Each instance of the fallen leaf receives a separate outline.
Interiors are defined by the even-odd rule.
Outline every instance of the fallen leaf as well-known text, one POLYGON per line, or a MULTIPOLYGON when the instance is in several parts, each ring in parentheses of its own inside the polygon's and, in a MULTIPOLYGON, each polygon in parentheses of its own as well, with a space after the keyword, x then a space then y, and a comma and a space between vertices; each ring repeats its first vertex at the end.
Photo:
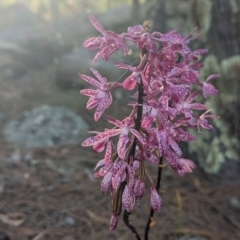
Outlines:
POLYGON ((152 220, 150 224, 149 223, 150 228, 154 227, 156 225, 156 221, 154 220, 152 220))
POLYGON ((31 240, 40 240, 44 238, 42 238, 45 234, 45 232, 42 232, 40 233, 31 240))
POLYGON ((100 222, 104 223, 109 224, 109 219, 108 219, 101 217, 93 212, 89 210, 86 210, 86 211, 89 216, 90 217, 95 220, 99 222, 100 222))
MULTIPOLYGON (((11 219, 11 217, 7 215, 0 214, 0 220, 5 223, 9 225, 11 225, 15 227, 19 227, 21 225, 25 222, 25 218, 23 217, 20 219, 14 220, 16 219, 11 219)), ((13 213, 10 215, 13 216, 13 213)))

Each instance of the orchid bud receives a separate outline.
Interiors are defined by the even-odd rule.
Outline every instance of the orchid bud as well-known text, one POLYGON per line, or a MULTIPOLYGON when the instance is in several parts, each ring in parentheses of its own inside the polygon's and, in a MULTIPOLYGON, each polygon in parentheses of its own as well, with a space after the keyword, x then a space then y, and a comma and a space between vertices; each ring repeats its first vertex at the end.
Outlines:
POLYGON ((151 205, 154 211, 155 211, 159 212, 161 208, 162 202, 161 198, 160 197, 155 188, 151 187, 150 192, 151 190, 150 199, 151 205))
POLYGON ((116 229, 118 222, 118 216, 113 214, 110 220, 110 230, 112 231, 116 229))

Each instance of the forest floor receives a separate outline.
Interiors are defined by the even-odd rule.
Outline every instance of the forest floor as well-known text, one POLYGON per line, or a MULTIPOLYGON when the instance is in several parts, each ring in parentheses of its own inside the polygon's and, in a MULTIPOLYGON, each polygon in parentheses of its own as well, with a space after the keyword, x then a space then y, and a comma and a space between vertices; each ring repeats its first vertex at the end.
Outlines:
MULTIPOLYGON (((50 239, 54 240, 87 239, 91 240, 102 239, 135 239, 120 219, 118 227, 114 232, 109 232, 109 220, 111 216, 111 197, 100 192, 100 180, 95 180, 92 175, 94 166, 99 158, 95 153, 76 146, 36 150, 32 152, 31 158, 24 157, 15 162, 9 161, 9 157, 15 150, 2 142, 1 149, 0 175, 4 176, 6 182, 4 190, 1 195, 0 208, 0 229, 12 240, 19 240, 32 239, 37 240, 50 239)), ((163 203, 161 213, 155 213, 149 239, 178 239, 182 236, 200 236, 213 240, 240 239, 240 214, 230 205, 230 199, 234 196, 240 198, 240 182, 222 183, 214 183, 206 178, 199 170, 195 170, 193 174, 180 178, 173 172, 164 168, 161 189, 161 194, 163 203)), ((141 209, 138 209, 129 217, 142 236, 149 210, 149 194, 148 192, 141 202, 141 209)))
MULTIPOLYGON (((7 143, 2 138, 0 145, 0 239, 23 240, 27 239, 36 240, 94 240, 101 239, 112 240, 116 239, 121 240, 135 239, 129 230, 120 218, 117 229, 113 232, 109 232, 109 222, 111 215, 111 198, 100 191, 100 179, 94 179, 93 175, 95 164, 102 158, 91 149, 84 149, 77 145, 30 150, 23 150, 7 143)), ((188 237, 203 237, 210 240, 240 240, 240 210, 236 210, 230 202, 233 197, 240 199, 240 179, 232 177, 231 168, 240 176, 240 171, 230 165, 227 165, 218 177, 209 177, 197 168, 193 173, 181 178, 168 168, 164 168, 161 185, 162 208, 160 213, 155 213, 149 235, 149 239, 177 240, 183 236, 188 237)), ((101 127, 101 123, 95 125, 92 121, 92 113, 83 110, 83 103, 76 104, 73 98, 75 93, 70 96, 70 92, 53 92, 49 85, 47 76, 45 82, 34 82, 34 90, 27 80, 1 82, 0 105, 1 111, 8 113, 10 118, 14 117, 22 111, 43 103, 72 105, 72 109, 83 116, 94 129, 101 127)), ((139 234, 143 236, 146 222, 149 212, 149 190, 147 190, 144 198, 140 201, 141 209, 136 208, 130 219, 133 225, 139 230, 139 234)), ((124 112, 118 105, 113 105, 113 111, 117 114, 124 112)), ((151 173, 156 175, 157 170, 149 166, 151 173)))

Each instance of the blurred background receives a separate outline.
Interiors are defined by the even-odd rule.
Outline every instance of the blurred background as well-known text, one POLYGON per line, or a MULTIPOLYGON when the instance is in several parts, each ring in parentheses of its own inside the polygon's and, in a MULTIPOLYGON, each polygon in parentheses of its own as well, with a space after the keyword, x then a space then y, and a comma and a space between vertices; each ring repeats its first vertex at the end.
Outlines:
MULTIPOLYGON (((147 19, 151 22, 152 31, 166 32, 178 28, 179 32, 186 35, 197 26, 201 37, 190 46, 194 49, 201 48, 209 48, 209 55, 199 60, 206 64, 201 74, 201 80, 214 73, 219 73, 221 77, 212 82, 221 92, 207 103, 221 119, 212 122, 215 128, 211 131, 204 131, 200 134, 194 132, 200 140, 188 145, 183 145, 184 157, 193 159, 198 167, 192 174, 180 179, 174 172, 167 168, 163 172, 161 191, 163 202, 161 213, 155 215, 150 234, 149 239, 205 240, 240 239, 240 96, 240 0, 234 0, 98 0, 0 0, 0 137, 0 239, 22 240, 29 239, 39 240, 52 239, 68 240, 87 239, 93 240, 100 239, 135 239, 120 220, 118 228, 112 234, 109 230, 109 221, 111 214, 111 205, 110 196, 100 193, 100 180, 93 177, 95 164, 103 157, 89 149, 84 149, 79 145, 88 135, 86 130, 100 130, 109 126, 102 120, 96 123, 93 120, 93 111, 86 111, 85 106, 88 99, 78 93, 88 85, 78 77, 78 73, 91 74, 89 69, 92 65, 111 81, 124 80, 128 73, 115 69, 111 63, 100 61, 93 65, 92 60, 96 53, 82 47, 83 41, 99 34, 88 20, 88 13, 93 14, 105 28, 120 33, 126 31, 129 26, 140 24, 147 19)), ((126 105, 129 95, 121 91, 115 91, 113 104, 106 114, 121 118, 131 111, 126 105)), ((149 192, 141 202, 141 207, 129 218, 142 235, 149 209, 149 192)), ((120 53, 114 55, 112 60, 119 61, 134 65, 138 54, 134 52, 125 59, 120 53)), ((156 169, 148 166, 152 173, 156 175, 156 169)))

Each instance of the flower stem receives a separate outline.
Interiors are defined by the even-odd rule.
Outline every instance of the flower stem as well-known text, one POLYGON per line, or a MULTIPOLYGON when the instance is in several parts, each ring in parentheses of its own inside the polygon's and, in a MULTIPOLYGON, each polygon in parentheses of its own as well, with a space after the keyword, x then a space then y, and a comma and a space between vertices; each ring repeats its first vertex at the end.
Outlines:
POLYGON ((132 232, 137 240, 141 240, 141 239, 136 229, 129 221, 129 217, 131 213, 130 213, 125 210, 124 211, 123 216, 123 220, 125 224, 132 232))
MULTIPOLYGON (((152 207, 151 208, 148 219, 147 223, 145 227, 145 231, 144 238, 146 240, 148 240, 148 236, 151 222, 152 222, 153 214, 154 216, 154 211, 152 207)), ((156 186, 156 190, 159 192, 161 180, 162 172, 162 167, 159 167, 158 170, 158 174, 156 186)), ((159 165, 162 165, 163 161, 163 157, 160 157, 159 161, 159 165)))
MULTIPOLYGON (((142 115, 143 109, 143 103, 144 89, 142 80, 141 80, 138 86, 138 100, 137 113, 137 117, 135 121, 135 128, 138 132, 140 130, 141 126, 142 115)), ((129 221, 129 217, 131 213, 130 213, 125 210, 124 209, 123 220, 123 221, 125 224, 132 232, 136 238, 137 240, 141 240, 141 239, 136 229, 129 221)), ((137 143, 137 139, 135 138, 129 155, 128 162, 129 163, 132 155, 134 158, 137 143)), ((143 50, 142 53, 142 60, 144 56, 147 52, 144 48, 143 50)), ((144 66, 145 65, 147 61, 145 60, 144 66)), ((142 65, 140 62, 140 66, 142 65)), ((143 68, 145 67, 143 66, 142 66, 143 68)))

